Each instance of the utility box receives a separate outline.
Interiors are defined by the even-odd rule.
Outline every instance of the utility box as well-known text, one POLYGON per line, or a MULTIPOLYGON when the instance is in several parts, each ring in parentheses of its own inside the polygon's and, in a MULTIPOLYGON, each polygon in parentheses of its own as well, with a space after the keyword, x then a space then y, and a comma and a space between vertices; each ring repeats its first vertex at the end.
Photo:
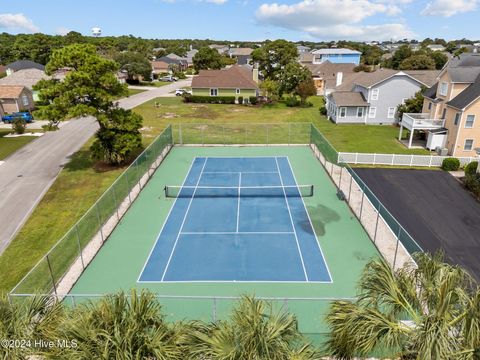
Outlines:
POLYGON ((431 150, 435 150, 438 148, 444 148, 446 143, 448 130, 444 128, 442 128, 443 129, 429 130, 427 136, 427 146, 426 144, 427 149, 431 150))

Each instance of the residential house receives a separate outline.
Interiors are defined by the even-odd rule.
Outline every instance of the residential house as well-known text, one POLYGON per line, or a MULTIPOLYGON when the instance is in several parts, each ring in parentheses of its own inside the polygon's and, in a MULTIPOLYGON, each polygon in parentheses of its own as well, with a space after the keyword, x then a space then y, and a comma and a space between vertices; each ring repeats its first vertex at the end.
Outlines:
POLYGON ((303 53, 307 53, 311 51, 310 47, 301 45, 297 45, 296 47, 297 47, 298 54, 301 55, 303 53))
POLYGON ((428 48, 433 51, 438 51, 442 52, 445 51, 445 47, 443 45, 437 44, 429 44, 431 45, 427 45, 427 49, 428 48))
POLYGON ((392 124, 397 122, 395 116, 397 107, 424 87, 432 86, 439 72, 435 70, 417 70, 401 71, 389 69, 381 69, 371 73, 363 72, 354 73, 340 85, 336 87, 335 91, 326 97, 327 116, 336 123, 392 124))
POLYGON ((238 65, 242 65, 249 64, 251 59, 251 55, 253 51, 253 49, 249 48, 237 48, 233 47, 235 48, 231 48, 228 50, 228 54, 231 58, 235 58, 237 59, 237 63, 238 65))
POLYGON ((12 74, 17 71, 21 70, 30 69, 37 69, 43 71, 45 70, 45 66, 41 64, 28 60, 19 60, 14 62, 7 65, 6 66, 6 70, 7 76, 12 74))
POLYGON ((304 64, 312 64, 313 62, 313 57, 314 57, 313 53, 309 52, 303 52, 305 53, 300 53, 298 59, 299 63, 304 64))
MULTIPOLYGON (((444 131, 444 140, 437 145, 447 149, 448 154, 459 157, 466 156, 476 156, 475 148, 480 147, 480 54, 472 53, 466 53, 457 58, 451 59, 440 73, 435 84, 424 93, 424 102, 421 114, 404 114, 402 119, 401 126, 408 129, 413 136, 414 130, 427 132, 444 131)), ((427 147, 435 149, 432 145, 427 147)))
POLYGON ((0 85, 0 102, 2 103, 3 111, 6 113, 10 113, 22 111, 30 111, 34 109, 34 104, 32 91, 24 86, 10 85, 0 85))
POLYGON ((360 63, 361 52, 354 50, 342 48, 337 48, 333 49, 331 48, 329 49, 321 49, 313 51, 313 64, 319 64, 323 62, 328 60, 332 63, 353 63, 358 66, 360 63))
POLYGON ((166 62, 157 60, 153 60, 152 62, 151 60, 152 69, 152 73, 156 78, 156 76, 160 76, 165 73, 169 73, 170 71, 170 64, 166 62))
POLYGON ((317 95, 325 96, 329 94, 346 79, 354 73, 355 64, 351 63, 341 63, 335 64, 327 60, 320 64, 303 64, 311 71, 315 85, 317 89, 317 95))
POLYGON ((1 101, 0 102, 0 120, 5 113, 1 102, 1 101))
POLYGON ((39 100, 37 91, 33 90, 33 86, 37 84, 40 80, 49 79, 50 77, 46 75, 44 71, 34 68, 27 69, 19 70, 10 75, 0 79, 0 85, 12 85, 23 86, 27 88, 32 91, 34 102, 39 100))
POLYGON ((198 52, 199 51, 195 49, 191 49, 187 52, 186 56, 187 66, 193 66, 193 58, 198 52))
POLYGON ((218 44, 211 44, 213 45, 209 45, 209 47, 218 51, 220 55, 221 53, 222 55, 228 53, 229 49, 229 47, 228 45, 218 44))
POLYGON ((177 66, 180 71, 185 71, 188 67, 188 63, 186 58, 183 58, 175 54, 169 54, 169 55, 161 57, 151 62, 152 68, 152 73, 155 77, 164 73, 172 73, 172 68, 177 66))
POLYGON ((247 67, 236 65, 234 65, 228 68, 219 70, 201 70, 198 75, 193 77, 192 82, 192 96, 234 96, 237 98, 241 95, 245 100, 252 96, 257 96, 258 92, 258 70, 254 68, 251 72, 247 67))

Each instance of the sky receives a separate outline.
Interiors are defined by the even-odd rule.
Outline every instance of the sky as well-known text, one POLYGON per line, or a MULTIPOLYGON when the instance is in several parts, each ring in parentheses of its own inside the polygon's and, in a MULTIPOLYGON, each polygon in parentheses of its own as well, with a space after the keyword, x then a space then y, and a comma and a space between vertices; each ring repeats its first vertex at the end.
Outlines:
POLYGON ((249 0, 75 0, 0 0, 0 31, 14 34, 40 32, 48 34, 64 34, 73 30, 89 36, 93 27, 100 27, 105 36, 132 35, 147 38, 170 39, 196 38, 201 39, 256 41, 281 38, 293 41, 315 41, 348 40, 361 41, 436 38, 455 39, 468 38, 474 40, 480 39, 478 23, 480 0, 249 0))

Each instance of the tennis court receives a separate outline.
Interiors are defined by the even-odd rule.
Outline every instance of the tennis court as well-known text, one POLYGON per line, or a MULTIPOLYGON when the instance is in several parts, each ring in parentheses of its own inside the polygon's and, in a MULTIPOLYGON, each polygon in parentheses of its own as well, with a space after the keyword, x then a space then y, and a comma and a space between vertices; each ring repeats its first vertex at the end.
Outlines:
POLYGON ((330 275, 303 200, 303 196, 313 196, 314 185, 298 185, 287 157, 195 157, 182 186, 165 186, 165 196, 177 198, 140 275, 139 282, 230 281, 331 282, 330 275))

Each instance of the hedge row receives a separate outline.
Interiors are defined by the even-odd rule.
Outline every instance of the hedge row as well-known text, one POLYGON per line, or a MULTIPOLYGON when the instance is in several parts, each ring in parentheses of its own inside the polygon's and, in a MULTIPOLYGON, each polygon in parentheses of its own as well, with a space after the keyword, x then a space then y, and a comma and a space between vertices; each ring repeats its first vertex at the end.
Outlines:
MULTIPOLYGON (((233 96, 204 96, 184 95, 184 102, 189 103, 200 103, 223 104, 235 104, 237 99, 233 96)), ((247 102, 254 105, 258 102, 256 97, 252 96, 247 98, 244 98, 240 96, 237 101, 241 104, 247 102)))

